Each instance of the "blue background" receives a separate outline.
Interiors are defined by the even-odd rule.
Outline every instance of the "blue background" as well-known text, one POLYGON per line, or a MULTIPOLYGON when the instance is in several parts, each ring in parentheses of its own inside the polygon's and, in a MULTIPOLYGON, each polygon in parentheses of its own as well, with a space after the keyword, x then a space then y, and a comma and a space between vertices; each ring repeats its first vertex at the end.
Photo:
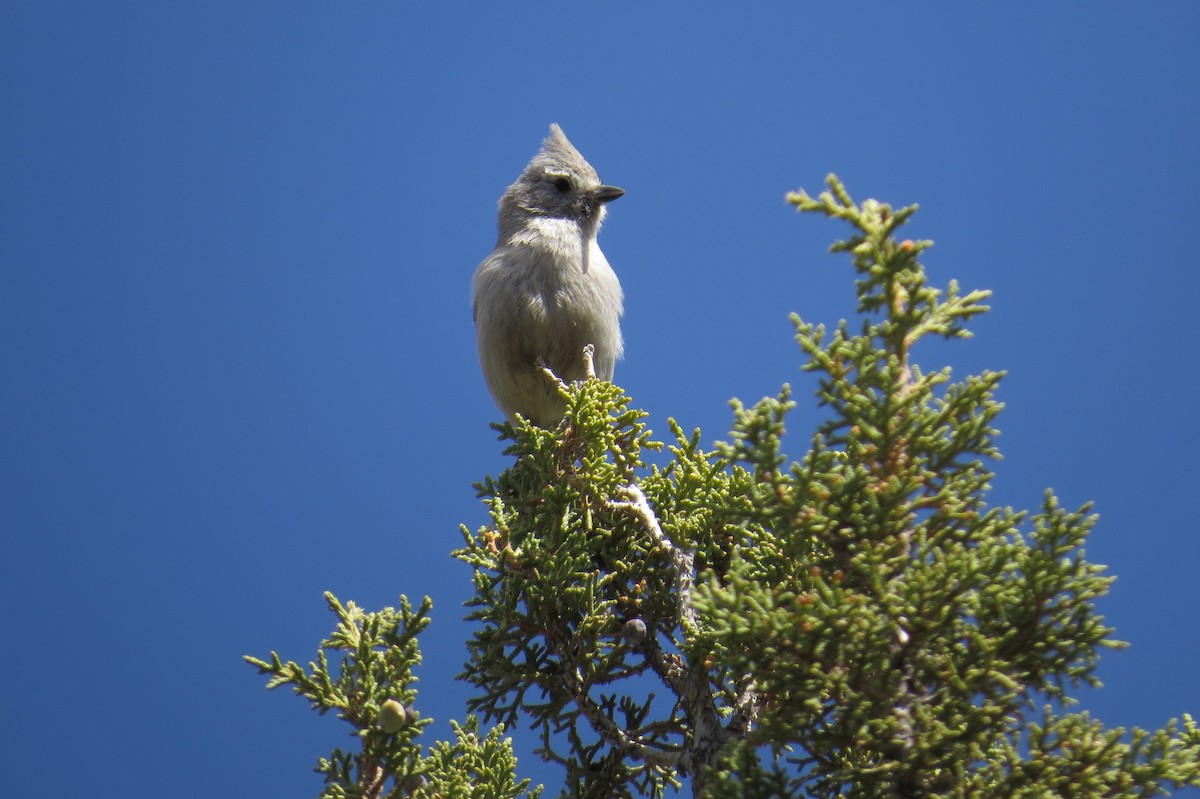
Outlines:
MULTIPOLYGON (((1154 727, 1200 706, 1195 598, 1197 464, 1195 335, 1200 117, 1200 6, 1191 3, 894 5, 547 3, 512 4, 135 2, 95 3, 7 0, 0 9, 0 587, 6 620, 0 671, 0 725, 8 796, 52 795, 309 796, 319 789, 312 762, 347 739, 348 727, 285 694, 270 694, 240 656, 272 651, 306 663, 333 622, 320 597, 326 588, 370 608, 431 594, 435 623, 423 640, 420 711, 436 718, 429 742, 463 714, 467 687, 452 680, 464 660, 469 570, 449 557, 460 525, 486 521, 470 483, 507 466, 488 423, 497 417, 475 365, 468 278, 495 242, 495 203, 557 120, 606 181, 628 190, 613 206, 600 241, 625 286, 627 355, 616 374, 663 436, 668 414, 713 441, 728 431, 730 396, 751 402, 791 381, 802 403, 791 419, 790 453, 802 455, 816 414, 787 312, 830 323, 853 312, 849 262, 824 252, 845 227, 791 212, 783 194, 837 171, 855 197, 923 206, 905 234, 938 242, 926 260, 934 284, 994 289, 994 312, 974 322, 975 340, 918 350, 924 368, 1008 369, 993 503, 1033 508, 1050 485, 1070 508, 1094 498, 1102 519, 1086 551, 1120 578, 1101 610, 1133 648, 1103 656, 1104 690, 1084 693, 1082 705, 1110 725, 1154 727)), ((521 771, 556 786, 556 772, 525 756, 521 771)), ((528 731, 514 730, 522 753, 535 743, 528 731)))

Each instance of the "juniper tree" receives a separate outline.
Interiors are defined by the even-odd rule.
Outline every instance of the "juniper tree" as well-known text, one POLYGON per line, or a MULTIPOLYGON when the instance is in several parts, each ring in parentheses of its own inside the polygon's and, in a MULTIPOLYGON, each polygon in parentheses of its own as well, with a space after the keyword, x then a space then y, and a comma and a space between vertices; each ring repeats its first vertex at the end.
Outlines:
POLYGON ((896 236, 916 210, 867 201, 857 205, 833 176, 821 196, 788 195, 796 209, 846 221, 852 234, 832 247, 853 261, 859 320, 827 329, 795 317, 796 336, 823 409, 799 461, 785 456, 784 435, 796 405, 789 388, 748 408, 736 402, 730 439, 706 452, 699 431, 686 432, 672 420, 667 455, 651 466, 646 452, 662 448, 619 387, 593 378, 561 388, 568 411, 558 429, 503 425, 514 466, 478 486, 491 518, 453 554, 475 569, 469 619, 476 624, 462 678, 475 689, 467 710, 499 725, 482 738, 476 715, 457 728, 459 741, 419 753, 410 668, 419 657, 414 642, 429 606, 348 617, 331 598, 344 630, 324 644, 342 657, 342 678, 334 683, 325 657, 305 671, 292 662, 251 660, 278 685, 290 684, 323 712, 333 707, 359 730, 363 752, 320 761, 328 796, 535 796, 516 776, 504 726, 527 724, 540 735, 539 755, 565 770, 564 797, 660 796, 676 789, 707 797, 1148 797, 1200 782, 1200 732, 1188 716, 1158 731, 1110 729, 1070 707, 1072 689, 1094 685, 1098 652, 1121 646, 1094 608, 1113 580, 1084 558, 1082 546, 1095 521, 1088 506, 1066 511, 1049 491, 1035 513, 988 505, 1000 372, 954 380, 949 369, 921 370, 913 353, 926 338, 966 339, 971 318, 986 311, 987 292, 932 287, 918 258, 931 243, 896 236))

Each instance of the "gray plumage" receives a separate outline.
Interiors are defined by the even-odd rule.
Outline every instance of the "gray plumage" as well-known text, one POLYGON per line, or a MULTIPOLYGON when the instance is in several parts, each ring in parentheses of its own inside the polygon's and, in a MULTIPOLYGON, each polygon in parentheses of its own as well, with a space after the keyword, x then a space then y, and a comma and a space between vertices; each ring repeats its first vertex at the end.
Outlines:
POLYGON ((593 344, 596 377, 611 381, 616 360, 621 357, 623 346, 619 325, 623 299, 620 283, 595 240, 606 213, 605 204, 622 195, 624 190, 602 184, 595 170, 569 142, 557 124, 553 124, 542 148, 499 200, 497 248, 477 268, 472 283, 478 354, 485 379, 496 405, 511 419, 516 413, 545 428, 560 423, 565 409, 555 384, 540 369, 542 363, 567 383, 586 377, 582 349, 593 344))

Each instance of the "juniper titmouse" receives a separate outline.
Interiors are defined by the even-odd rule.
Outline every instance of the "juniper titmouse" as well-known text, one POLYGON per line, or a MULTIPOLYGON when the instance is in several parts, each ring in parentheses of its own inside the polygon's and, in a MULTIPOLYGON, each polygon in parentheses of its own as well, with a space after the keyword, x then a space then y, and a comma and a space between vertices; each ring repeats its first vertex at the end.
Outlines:
POLYGON ((563 381, 581 380, 586 376, 582 352, 587 344, 594 345, 595 376, 610 381, 623 348, 619 322, 622 311, 622 288, 595 240, 606 211, 605 204, 623 195, 623 189, 602 185, 595 170, 569 142, 557 124, 552 124, 542 147, 515 182, 501 196, 498 215, 499 237, 495 250, 477 267, 472 284, 478 353, 484 376, 495 402, 510 419, 518 413, 539 426, 552 427, 562 420, 564 407, 555 383, 540 369, 543 364, 563 381))

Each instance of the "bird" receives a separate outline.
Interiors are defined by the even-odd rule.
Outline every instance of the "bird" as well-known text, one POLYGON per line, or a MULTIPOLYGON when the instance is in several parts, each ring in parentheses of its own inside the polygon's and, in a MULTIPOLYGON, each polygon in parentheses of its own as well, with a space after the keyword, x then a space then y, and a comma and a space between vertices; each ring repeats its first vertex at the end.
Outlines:
POLYGON ((611 382, 616 361, 624 355, 620 321, 624 309, 621 283, 596 241, 608 203, 624 195, 624 189, 602 184, 595 169, 570 142, 558 124, 552 124, 541 148, 498 201, 498 239, 494 250, 478 266, 472 278, 472 300, 479 361, 490 395, 507 418, 514 421, 517 414, 541 428, 553 428, 561 422, 566 409, 557 382, 544 372, 545 366, 564 383, 588 378, 583 351, 588 344, 593 347, 594 376, 611 382))

